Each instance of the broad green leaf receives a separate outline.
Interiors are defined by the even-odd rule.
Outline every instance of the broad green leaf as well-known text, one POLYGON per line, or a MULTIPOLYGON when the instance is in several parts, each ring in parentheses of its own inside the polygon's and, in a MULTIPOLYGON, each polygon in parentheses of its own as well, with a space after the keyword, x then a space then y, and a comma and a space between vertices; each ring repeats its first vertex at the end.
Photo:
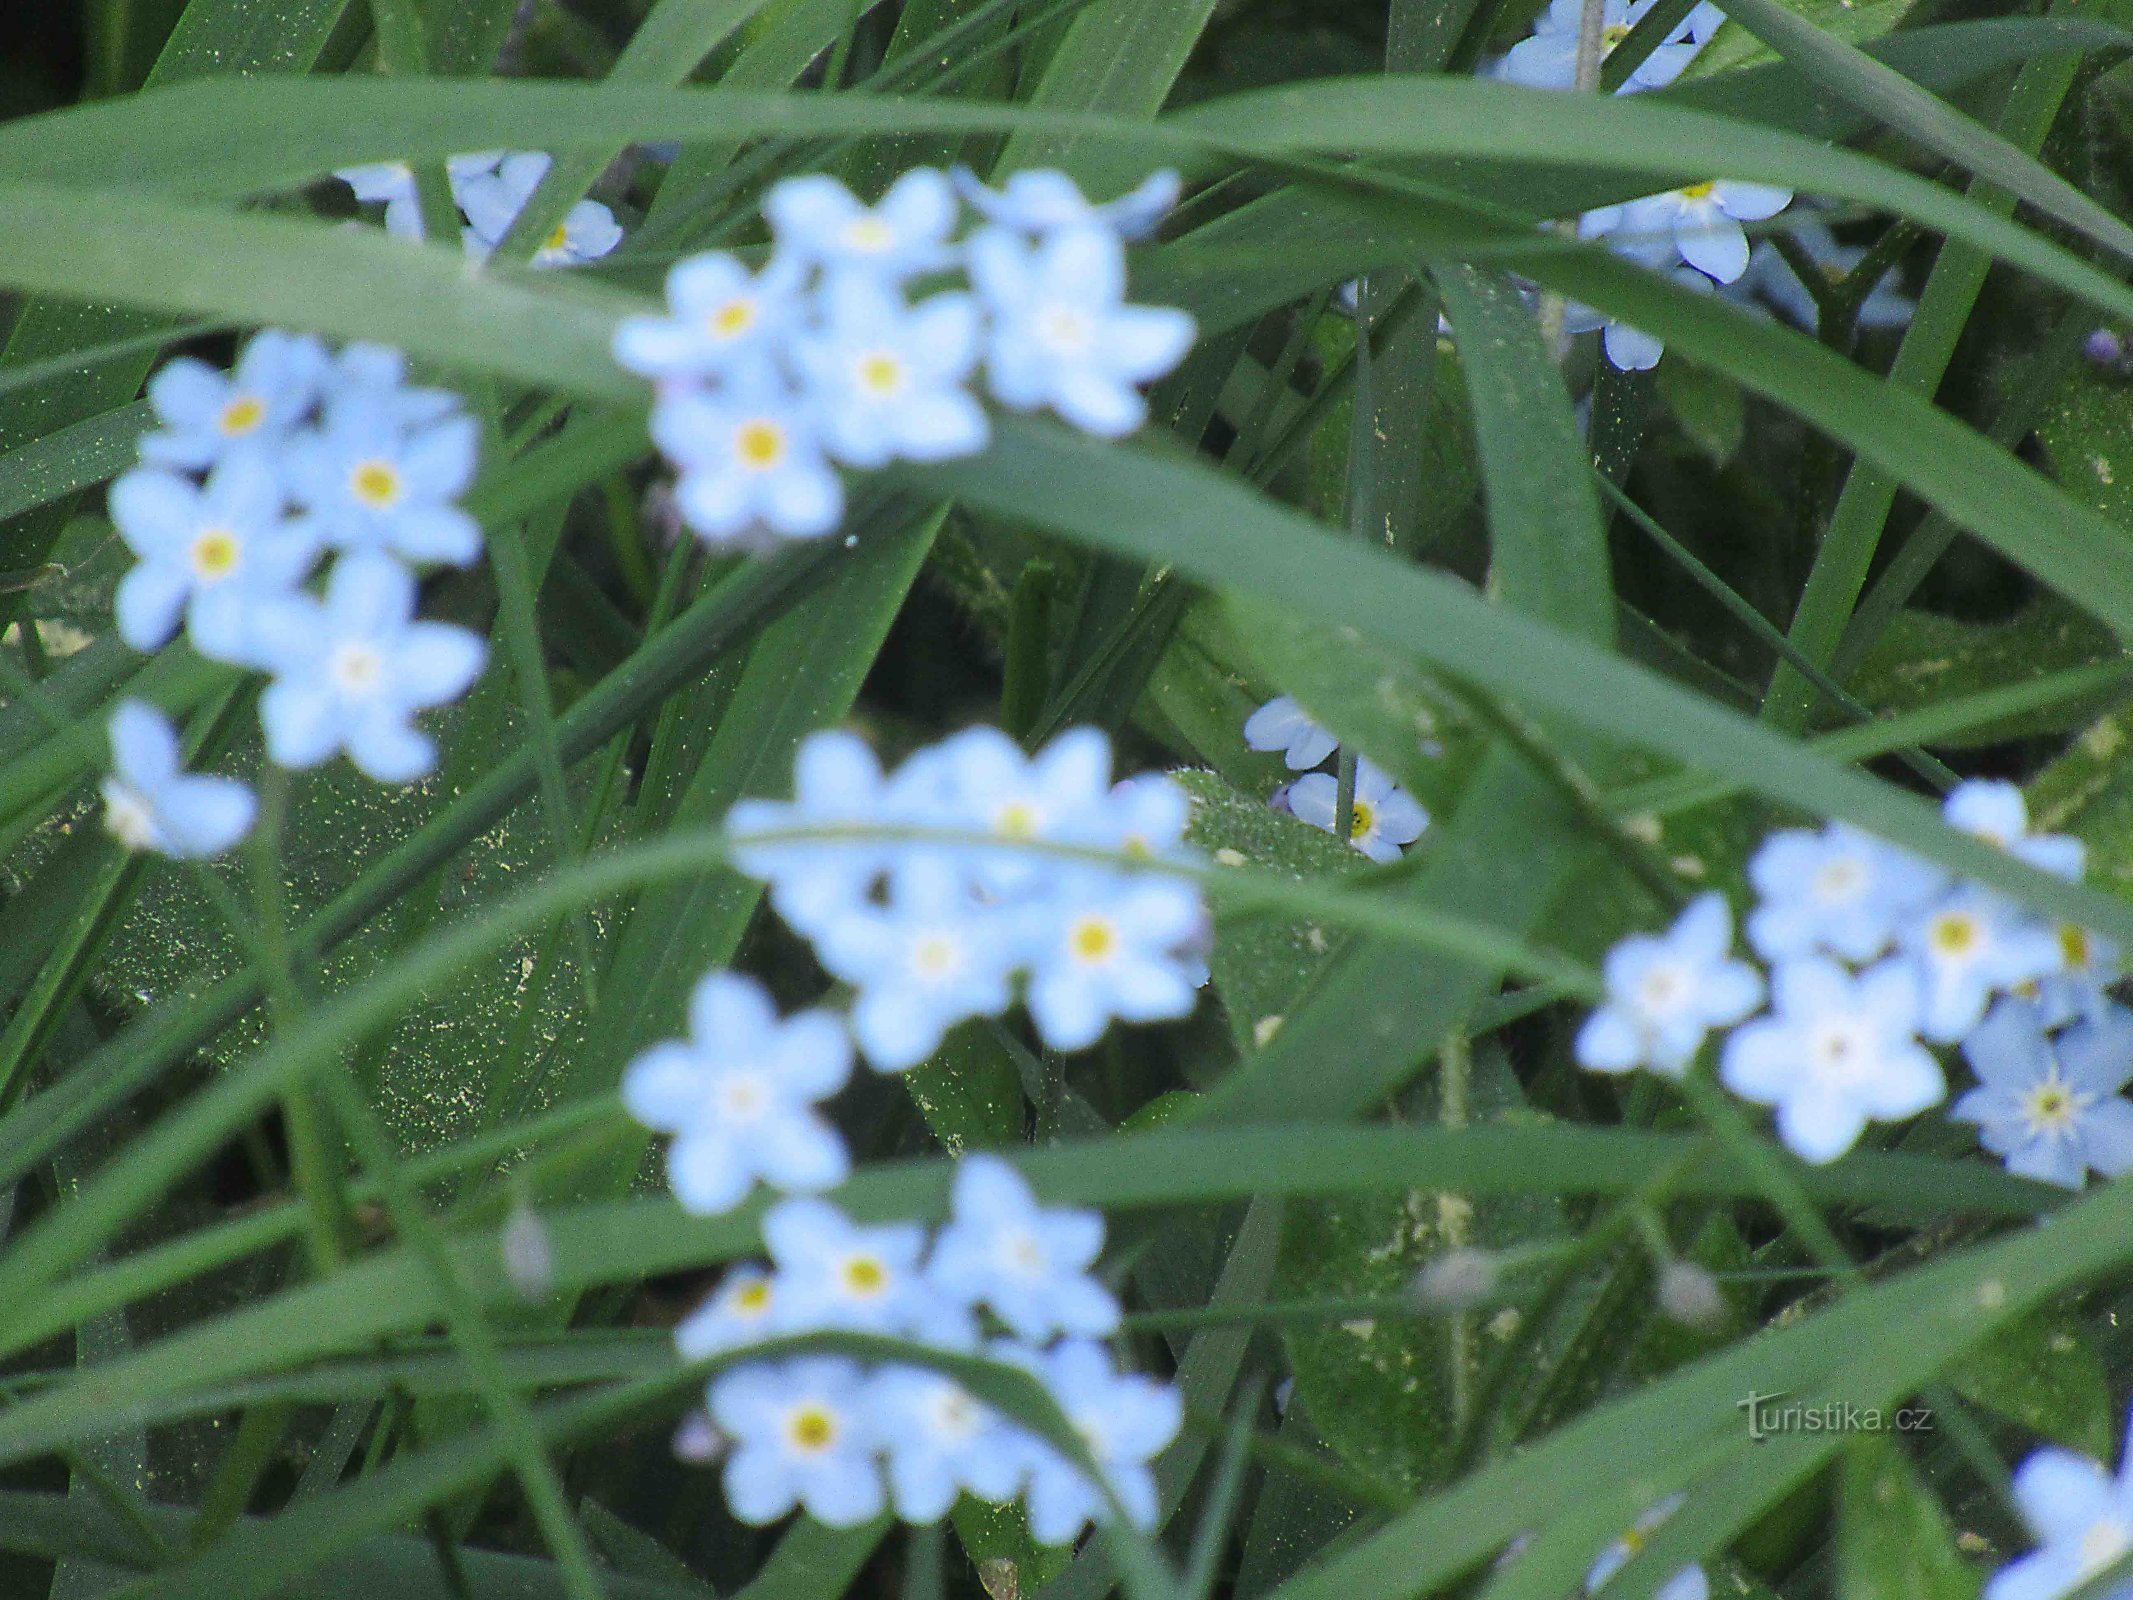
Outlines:
MULTIPOLYGON (((1978 623, 1914 609, 1900 610, 1865 652, 1847 685, 1883 715, 1931 705, 1984 689, 2042 678, 2073 667, 2122 659, 2123 651, 2104 629, 2054 596, 2041 596, 2004 621, 1978 623)), ((2107 690, 2095 699, 2070 701, 2021 717, 1984 723, 1940 742, 1951 748, 1994 744, 2043 732, 2059 732, 2082 724, 2119 696, 2107 690)))
POLYGON ((1846 1446, 1841 1475, 1837 1537, 1837 1582, 1849 1600, 1973 1600, 1980 1579, 1959 1554, 1946 1515, 1894 1440, 1878 1435, 1856 1439, 1846 1446))
POLYGON ((2062 1315, 2041 1314, 1998 1328, 1951 1371, 1948 1379, 1959 1394, 2017 1423, 2030 1432, 2099 1460, 2111 1459, 2120 1434, 2104 1363, 2077 1319, 2062 1315))

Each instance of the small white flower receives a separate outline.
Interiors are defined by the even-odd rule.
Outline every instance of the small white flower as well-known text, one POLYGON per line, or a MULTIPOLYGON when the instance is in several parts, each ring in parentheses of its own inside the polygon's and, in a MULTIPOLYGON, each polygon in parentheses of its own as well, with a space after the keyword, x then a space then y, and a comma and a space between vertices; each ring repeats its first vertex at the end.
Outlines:
POLYGON ((328 365, 325 348, 316 338, 269 329, 249 340, 229 374, 185 356, 166 363, 147 384, 147 399, 162 429, 143 434, 138 443, 140 459, 148 465, 203 472, 232 452, 256 448, 274 458, 315 403, 328 365))
POLYGON ((1054 1336, 1103 1337, 1117 1330, 1120 1313, 1116 1298, 1089 1273, 1104 1246, 1105 1224, 1101 1214, 1091 1210, 1040 1207, 1027 1183, 1013 1167, 997 1156, 973 1152, 958 1161, 953 1188, 951 1221, 938 1232, 927 1270, 929 1281, 949 1299, 968 1305, 984 1303, 1020 1338, 1038 1342, 1054 1336))
POLYGON ((2062 1449, 2046 1448, 2032 1453, 2017 1472, 2013 1484, 2015 1499, 2040 1548, 1999 1570, 1985 1586, 1982 1600, 2065 1600, 2133 1554, 2133 1440, 2129 1440, 2121 1467, 2114 1479, 2100 1463, 2062 1449))
POLYGON ((1575 1059, 1587 1069, 1618 1074, 1643 1066, 1667 1076, 1681 1075, 1711 1029, 1729 1026, 1751 1013, 1763 999, 1763 982, 1755 968, 1732 958, 1731 914, 1722 896, 1709 892, 1692 901, 1665 935, 1632 935, 1609 951, 1603 966, 1607 1000, 1589 1016, 1575 1040, 1575 1059))
POLYGON ((1818 832, 1786 829, 1770 835, 1748 864, 1749 879, 1761 898, 1745 925, 1746 938, 1761 956, 1772 961, 1825 951, 1859 964, 1882 954, 1903 926, 1947 887, 1947 875, 1936 867, 1842 822, 1833 822, 1818 832))
POLYGON ((1893 957, 1856 976, 1823 957, 1803 957, 1778 965, 1772 977, 1772 1014, 1741 1026, 1728 1038, 1719 1063, 1722 1083, 1745 1099, 1776 1107, 1778 1131, 1784 1143, 1806 1161, 1826 1164, 1852 1147, 1870 1120, 1901 1121, 1941 1101, 1946 1089, 1938 1063, 1917 1041, 1918 989, 1908 965, 1893 957))
POLYGON ((927 1231, 916 1222, 858 1226, 829 1201, 811 1198, 783 1199, 763 1216, 763 1238, 777 1270, 779 1313, 788 1329, 840 1329, 896 1336, 927 1323, 934 1314, 921 1266, 927 1231))
POLYGON ((729 1270, 713 1294, 675 1326, 676 1348, 683 1361, 698 1361, 763 1340, 784 1331, 775 1278, 757 1268, 744 1266, 729 1270))
POLYGON ((1740 222, 1767 220, 1791 204, 1792 190, 1734 180, 1708 180, 1631 202, 1622 209, 1624 231, 1669 242, 1682 261, 1722 284, 1736 281, 1747 269, 1750 246, 1740 222))
POLYGON ((721 1214, 742 1202, 758 1177, 777 1189, 810 1193, 834 1187, 848 1176, 850 1164, 843 1140, 813 1106, 841 1090, 850 1073, 851 1045, 841 1023, 826 1011, 803 1011, 781 1021, 761 985, 732 972, 712 971, 699 981, 690 999, 690 1039, 660 1043, 636 1058, 623 1076, 623 1104, 641 1124, 676 1136, 666 1160, 669 1183, 684 1209, 696 1214, 721 1214))
POLYGON ((1179 1018, 1191 1013, 1205 970, 1191 947, 1203 930, 1205 912, 1195 887, 1176 881, 1117 882, 1096 874, 1066 873, 1058 891, 1028 913, 1025 927, 1031 967, 1027 1004, 1040 1037, 1052 1050, 1078 1051, 1096 1044, 1112 1020, 1140 1023, 1179 1018))
POLYGON ((748 1523, 765 1525, 798 1506, 829 1527, 852 1527, 880 1514, 886 1499, 875 1452, 881 1442, 871 1417, 865 1374, 854 1362, 832 1357, 805 1357, 781 1362, 754 1362, 723 1373, 708 1386, 707 1399, 711 1417, 735 1445, 722 1472, 726 1498, 735 1516, 748 1523))
POLYGON ((968 242, 970 280, 992 319, 985 360, 991 391, 1003 404, 1020 411, 1047 407, 1086 432, 1105 438, 1121 437, 1141 425, 1147 406, 1136 386, 1167 374, 1188 351, 1196 331, 1191 317, 1179 309, 1125 304, 1125 250, 1115 234, 1091 228, 1068 229, 1033 247, 1008 230, 987 227, 968 242))
MULTIPOLYGON (((1351 809, 1350 845, 1375 862, 1387 863, 1401 859, 1404 846, 1419 838, 1429 825, 1429 813, 1382 770, 1366 760, 1358 760, 1351 809)), ((1335 775, 1313 771, 1296 780, 1288 789, 1287 807, 1301 820, 1328 833, 1337 833, 1338 780, 1335 775)))
POLYGON ((870 1064, 880 1072, 902 1071, 923 1061, 937 1049, 950 1027, 970 1017, 1000 1015, 1011 1001, 1010 979, 1019 953, 999 911, 972 903, 962 876, 944 863, 920 859, 898 866, 886 908, 857 908, 816 935, 816 953, 826 970, 860 990, 851 1012, 851 1031, 870 1064))
MULTIPOLYGON (((506 155, 493 170, 470 178, 456 189, 469 226, 469 246, 476 255, 486 257, 499 246, 552 165, 552 157, 540 152, 519 152, 506 155)), ((619 243, 623 233, 608 207, 593 200, 579 200, 536 250, 531 263, 537 267, 578 264, 605 256, 619 243)))
MULTIPOLYGON (((1160 1506, 1149 1462, 1175 1439, 1182 1422, 1182 1406, 1177 1391, 1140 1374, 1118 1374, 1102 1345, 1067 1339, 1046 1352, 1002 1351, 1004 1355, 1027 1363, 1045 1385, 1075 1430, 1126 1514, 1137 1526, 1152 1526, 1160 1506)), ((1039 1440, 1035 1446, 1026 1506, 1032 1535, 1041 1545, 1061 1545, 1073 1539, 1087 1523, 1108 1521, 1108 1508, 1099 1488, 1063 1456, 1039 1440)))
POLYGON ((411 724, 414 712, 453 701, 471 685, 484 665, 486 646, 478 636, 449 624, 415 621, 416 582, 406 570, 383 556, 343 556, 331 574, 323 601, 299 593, 261 611, 255 632, 260 664, 276 679, 261 695, 260 711, 269 757, 282 766, 308 769, 344 749, 358 768, 379 782, 407 783, 426 774, 435 765, 435 743, 411 724))
POLYGON ((662 315, 635 315, 622 320, 613 339, 613 355, 625 369, 656 379, 720 379, 762 367, 794 328, 801 273, 791 259, 774 259, 759 273, 752 273, 735 255, 712 251, 683 261, 671 268, 665 285, 669 311, 662 315))
POLYGON ((285 516, 281 486, 264 456, 248 452, 225 457, 201 486, 177 474, 150 468, 135 469, 116 480, 108 496, 111 516, 121 538, 140 561, 120 581, 114 600, 119 634, 132 647, 149 652, 168 642, 183 616, 192 645, 209 658, 240 665, 255 665, 257 608, 293 593, 315 563, 319 542, 306 527, 285 516))
MULTIPOLYGON (((1589 1596, 1599 1596, 1607 1583, 1649 1542, 1650 1536, 1686 1502, 1686 1496, 1678 1494, 1668 1497, 1639 1516, 1630 1530, 1602 1553, 1588 1572, 1584 1582, 1584 1592, 1589 1596)), ((1700 1565, 1692 1565, 1681 1570, 1656 1592, 1654 1600, 1707 1600, 1709 1593, 1708 1578, 1700 1565)))
POLYGON ((794 356, 817 406, 829 449, 839 460, 856 467, 879 467, 894 459, 936 461, 977 453, 989 442, 989 422, 982 408, 962 386, 978 359, 979 318, 969 295, 943 292, 907 309, 900 294, 873 279, 848 274, 831 280, 820 293, 822 319, 816 331, 798 341, 794 356))
POLYGON ((934 1523, 947 1514, 962 1491, 996 1504, 1012 1500, 1019 1491, 1031 1452, 1030 1437, 945 1375, 922 1368, 894 1365, 881 1368, 870 1380, 868 1398, 871 1416, 882 1440, 891 1499, 900 1518, 914 1524, 934 1523))
POLYGON ((1993 994, 2012 991, 2048 976, 2060 966, 2061 948, 2052 928, 2034 919, 2012 902, 1972 884, 1965 883, 1932 905, 1904 930, 1902 945, 1916 972, 1920 995, 1920 1032, 1935 1042, 1954 1043, 1976 1025, 1993 994))
POLYGON ((2046 1030, 2046 1016, 2034 1003, 2002 998, 1963 1042, 1962 1051, 1982 1083, 1959 1099, 1949 1115, 1978 1125, 1981 1145, 2004 1159, 2010 1172, 2072 1188, 2080 1187, 2091 1168, 2110 1178, 2133 1168, 2133 1106, 2120 1093, 2133 1078, 2133 1015, 2112 1004, 2093 1020, 2081 1021, 2053 1038, 2046 1030))
POLYGON ((2002 781, 1968 780, 1949 792, 1943 802, 1943 818, 1951 825, 2001 849, 2037 869, 2071 881, 2080 881, 2085 869, 2086 847, 2080 839, 2064 835, 2031 834, 2025 800, 2019 786, 2002 781))
POLYGON ((180 741, 174 728, 161 711, 130 698, 120 703, 108 724, 113 770, 102 785, 106 827, 128 851, 153 851, 177 859, 207 858, 226 852, 249 832, 257 811, 256 797, 243 783, 222 777, 188 775, 182 770, 180 741))
POLYGON ((946 241, 956 222, 956 196, 945 174, 935 169, 916 168, 900 176, 876 206, 868 208, 837 180, 820 174, 782 180, 767 193, 762 207, 780 250, 832 272, 855 271, 891 283, 946 265, 952 256, 946 241))
POLYGON ((1028 169, 1011 174, 999 191, 986 187, 966 168, 956 168, 950 175, 960 195, 989 223, 1039 237, 1075 228, 1097 227, 1129 240, 1147 237, 1176 204, 1184 188, 1178 172, 1159 169, 1126 195, 1101 205, 1091 203, 1071 177, 1055 169, 1028 169))
POLYGON ((1337 737, 1310 718, 1292 697, 1278 696, 1258 708, 1247 720, 1242 733, 1249 749, 1265 752, 1281 751, 1288 769, 1301 772, 1321 765, 1338 747, 1337 737))
POLYGON ((661 396, 650 421, 653 439, 681 468, 675 499, 686 523, 712 546, 728 545, 763 532, 790 537, 816 537, 832 532, 844 514, 843 485, 826 458, 818 414, 813 405, 769 373, 748 374, 715 391, 680 391, 661 396))
POLYGON ((483 547, 479 525, 457 502, 472 482, 479 453, 479 426, 471 416, 444 416, 414 429, 405 426, 395 403, 358 393, 329 403, 321 429, 291 449, 288 468, 292 493, 324 544, 346 551, 392 554, 415 563, 470 564, 483 547))

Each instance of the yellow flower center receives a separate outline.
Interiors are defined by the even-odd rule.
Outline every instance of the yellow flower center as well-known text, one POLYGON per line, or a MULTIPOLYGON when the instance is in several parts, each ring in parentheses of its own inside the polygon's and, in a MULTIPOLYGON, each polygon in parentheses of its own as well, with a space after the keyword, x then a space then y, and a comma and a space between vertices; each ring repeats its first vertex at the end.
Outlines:
POLYGON ((1968 954, 1978 943, 1978 929, 1974 919, 1963 914, 1949 914, 1934 919, 1930 925, 1929 938, 1934 948, 1944 955, 1956 957, 1968 954))
POLYGON ((894 234, 887 224, 876 218, 869 216, 854 220, 845 230, 845 242, 850 248, 871 253, 886 249, 893 243, 894 234))
POLYGON ((266 409, 263 402, 253 395, 243 395, 232 398, 223 408, 217 422, 222 435, 234 438, 248 434, 258 428, 265 419, 266 409))
POLYGON ((784 430, 774 422, 764 419, 753 419, 739 426, 735 435, 735 451, 743 466, 753 471, 766 471, 776 466, 786 453, 786 438, 784 430))
POLYGON ((842 1277, 847 1291, 854 1295, 869 1298, 878 1297, 887 1287, 890 1274, 877 1257, 857 1255, 846 1259, 842 1268, 842 1277))
POLYGON ((345 692, 360 694, 375 688, 382 674, 382 664, 375 650, 365 645, 343 645, 332 657, 330 671, 334 682, 345 692))
POLYGON ((1070 936, 1071 949, 1077 959, 1088 962, 1097 962, 1106 959, 1116 950, 1118 942, 1116 930, 1109 922, 1097 917, 1088 917, 1080 920, 1073 926, 1070 936))
POLYGON ((241 547, 234 533, 226 528, 212 527, 203 530, 197 535, 191 547, 190 557, 195 576, 204 581, 213 582, 227 577, 238 565, 241 547))
POLYGON ((401 490, 400 474, 392 464, 379 458, 360 462, 351 472, 349 479, 352 491, 357 499, 373 509, 388 509, 398 500, 401 490))
POLYGON ((746 331, 756 321, 756 308, 753 301, 738 297, 719 306, 707 320, 708 329, 716 338, 731 339, 746 331))
POLYGON ((892 394, 901 387, 903 372, 901 363, 886 353, 877 352, 864 357, 858 365, 858 375, 861 386, 878 397, 892 394))
POLYGON ((2063 923, 2058 926, 2058 940, 2064 965, 2072 969, 2083 969, 2090 963, 2092 952, 2090 939, 2085 929, 2076 924, 2063 923))
POLYGON ((1060 350, 1079 351, 1090 343, 1093 331, 1089 318, 1077 309, 1063 306, 1054 306, 1046 309, 1038 319, 1038 329, 1045 342, 1060 350))
POLYGON ((1019 840, 1034 838, 1038 830, 1039 818, 1035 808, 1024 802, 1016 801, 1004 806, 997 815, 995 829, 1003 837, 1019 840))
POLYGON ((935 978, 944 977, 958 966, 958 950, 954 942, 942 935, 931 935, 920 940, 914 953, 914 964, 920 975, 935 978))
POLYGON ((1351 823, 1350 832, 1351 840, 1362 839, 1370 833, 1374 824, 1374 809, 1370 803, 1359 798, 1354 798, 1351 805, 1351 823))
POLYGON ((795 1449, 811 1454, 826 1451, 835 1441, 838 1430, 836 1416, 820 1405, 803 1405, 792 1412, 788 1420, 788 1439, 795 1449))
POLYGON ((544 241, 543 248, 548 251, 557 251, 565 248, 567 241, 567 232, 565 224, 558 224, 550 232, 544 241))
POLYGON ((1715 190, 1715 179, 1683 187, 1679 192, 1682 197, 1691 200, 1701 200, 1709 198, 1715 190))
POLYGON ((1610 53, 1626 39, 1632 31, 1631 25, 1618 23, 1607 25, 1603 30, 1602 36, 1603 56, 1610 53))
POLYGON ((1639 993, 1645 1007, 1653 1011, 1667 1011, 1678 1003, 1683 996, 1685 986, 1681 973, 1672 966, 1659 966, 1648 972, 1639 985, 1639 993))
POLYGON ((735 1292, 732 1303, 735 1311, 751 1316, 761 1315, 768 1311, 771 1301, 771 1287, 768 1280, 758 1279, 747 1283, 735 1292))

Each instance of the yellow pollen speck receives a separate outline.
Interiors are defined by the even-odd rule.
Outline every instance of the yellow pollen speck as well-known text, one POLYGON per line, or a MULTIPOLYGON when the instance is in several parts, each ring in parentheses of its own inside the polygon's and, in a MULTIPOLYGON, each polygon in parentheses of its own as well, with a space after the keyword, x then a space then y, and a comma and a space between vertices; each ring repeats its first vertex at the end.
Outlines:
POLYGON ((356 498, 374 509, 388 508, 398 499, 401 487, 399 474, 392 464, 383 460, 371 459, 359 463, 350 473, 350 486, 356 498))
POLYGON ((742 464, 753 470, 767 470, 775 466, 785 455, 786 441, 784 430, 774 422, 764 419, 753 419, 739 426, 735 435, 735 450, 742 464))
POLYGON ((196 575, 203 580, 212 581, 226 577, 238 564, 240 552, 238 541, 230 530, 217 527, 202 530, 195 539, 191 551, 191 564, 196 575))
POLYGON ((258 428, 265 419, 266 407, 256 396, 244 395, 233 398, 225 405, 218 420, 219 429, 225 436, 236 437, 248 434, 258 428))
POLYGON ((1350 834, 1352 840, 1363 838, 1369 834, 1374 822, 1374 811, 1369 803, 1358 798, 1352 801, 1350 834))

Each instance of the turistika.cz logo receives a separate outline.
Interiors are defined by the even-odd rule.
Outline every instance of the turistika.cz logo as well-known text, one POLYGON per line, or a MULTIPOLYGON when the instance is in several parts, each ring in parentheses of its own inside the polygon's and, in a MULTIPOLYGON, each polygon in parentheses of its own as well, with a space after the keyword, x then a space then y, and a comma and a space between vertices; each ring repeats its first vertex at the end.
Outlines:
POLYGON ((1752 1391, 1735 1405, 1746 1413, 1750 1439, 1760 1443, 1775 1435, 1835 1433, 1920 1433, 1932 1431, 1935 1425, 1933 1408, 1920 1406, 1886 1409, 1838 1401, 1784 1404, 1789 1394, 1782 1391, 1768 1394, 1752 1391))

